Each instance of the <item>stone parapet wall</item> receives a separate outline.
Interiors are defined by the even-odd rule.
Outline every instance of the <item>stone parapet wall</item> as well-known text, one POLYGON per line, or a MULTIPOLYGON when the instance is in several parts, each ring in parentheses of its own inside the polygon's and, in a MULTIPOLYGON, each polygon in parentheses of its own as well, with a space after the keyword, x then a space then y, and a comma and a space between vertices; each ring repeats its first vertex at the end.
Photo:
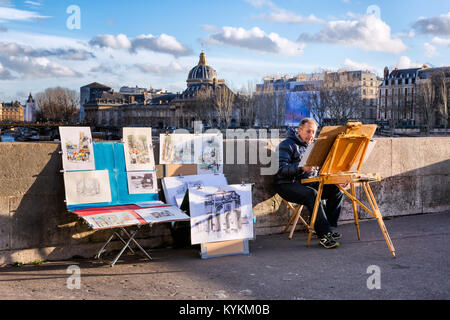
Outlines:
MULTIPOLYGON (((0 143, 0 265, 18 262, 28 263, 37 260, 52 260, 69 259, 75 256, 92 257, 101 245, 111 234, 111 230, 93 231, 75 215, 67 212, 64 200, 64 187, 59 143, 0 143)), ((371 184, 380 209, 384 216, 394 216, 444 211, 450 209, 450 138, 427 137, 429 138, 376 138, 376 147, 362 168, 361 172, 380 172, 383 178, 381 182, 371 184)), ((274 190, 271 175, 261 175, 261 169, 270 166, 257 163, 249 163, 249 143, 247 139, 245 148, 246 158, 243 164, 224 164, 224 172, 229 184, 244 183, 253 183, 253 211, 256 218, 255 230, 257 235, 281 232, 288 220, 289 213, 274 190)), ((140 241, 149 248, 170 246, 174 243, 170 231, 170 223, 143 227, 140 241)), ((280 140, 259 140, 258 147, 265 152, 274 152, 280 140)), ((350 202, 346 197, 341 218, 342 221, 354 219, 350 202)), ((363 191, 357 188, 358 198, 365 199, 363 191)), ((161 179, 164 169, 158 165, 158 177, 161 179)), ((155 147, 155 159, 158 164, 158 147, 156 142, 155 147)), ((365 211, 359 209, 360 218, 367 218, 365 211)), ((230 151, 225 140, 225 155, 230 151)), ((118 248, 119 244, 112 243, 111 249, 118 248)))

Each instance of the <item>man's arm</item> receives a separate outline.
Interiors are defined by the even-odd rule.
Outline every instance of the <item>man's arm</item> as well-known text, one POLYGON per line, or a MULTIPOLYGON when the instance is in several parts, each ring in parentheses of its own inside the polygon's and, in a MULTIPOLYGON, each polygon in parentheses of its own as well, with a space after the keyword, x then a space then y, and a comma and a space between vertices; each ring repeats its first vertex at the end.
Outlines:
POLYGON ((301 171, 301 167, 299 167, 299 162, 290 163, 294 153, 292 146, 285 144, 281 143, 279 146, 279 166, 278 175, 283 178, 293 178, 298 175, 301 171))

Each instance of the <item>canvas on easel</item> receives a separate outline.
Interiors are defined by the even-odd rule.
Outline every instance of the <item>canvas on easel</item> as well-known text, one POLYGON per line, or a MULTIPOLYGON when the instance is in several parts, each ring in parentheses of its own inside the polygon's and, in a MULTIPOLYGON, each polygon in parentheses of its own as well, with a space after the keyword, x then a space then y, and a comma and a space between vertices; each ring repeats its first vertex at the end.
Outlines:
POLYGON ((362 123, 351 121, 346 126, 336 127, 324 127, 321 132, 311 153, 305 165, 321 167, 318 176, 302 180, 302 183, 319 182, 318 190, 313 212, 312 212, 307 243, 309 245, 315 222, 324 184, 334 184, 346 195, 352 200, 352 206, 358 238, 360 240, 360 235, 357 211, 357 204, 367 211, 370 215, 376 219, 378 223, 391 253, 395 258, 395 250, 389 235, 384 224, 381 213, 378 207, 369 184, 369 183, 381 181, 381 177, 379 173, 363 174, 359 172, 367 154, 371 140, 376 130, 377 125, 362 125, 362 123), (361 201, 356 198, 355 187, 356 184, 361 184, 367 197, 370 208, 364 205, 361 201), (350 184, 350 193, 339 184, 350 184), (355 171, 350 170, 356 167, 355 171))

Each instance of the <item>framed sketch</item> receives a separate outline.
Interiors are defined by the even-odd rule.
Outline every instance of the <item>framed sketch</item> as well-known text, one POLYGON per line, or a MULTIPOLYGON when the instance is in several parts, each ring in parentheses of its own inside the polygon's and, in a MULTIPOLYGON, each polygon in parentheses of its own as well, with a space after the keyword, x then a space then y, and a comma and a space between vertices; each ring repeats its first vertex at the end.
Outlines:
POLYGON ((111 202, 111 195, 109 175, 108 170, 98 170, 96 171, 77 171, 64 173, 64 180, 66 199, 67 205, 73 205, 95 203, 104 203, 111 202))
POLYGON ((214 186, 227 185, 227 180, 223 174, 203 174, 199 175, 178 176, 170 177, 165 177, 161 179, 163 190, 167 203, 176 206, 180 206, 177 204, 181 204, 186 192, 190 188, 199 186, 214 186))
POLYGON ((155 170, 155 164, 153 151, 152 138, 152 128, 123 128, 123 136, 124 150, 126 166, 126 171, 134 171, 155 170))
POLYGON ((156 206, 140 209, 134 211, 143 218, 146 222, 151 223, 166 222, 170 221, 189 220, 189 216, 187 215, 181 210, 178 207, 170 205, 156 205, 156 206))
POLYGON ((196 163, 194 154, 195 150, 193 135, 189 134, 160 134, 160 164, 191 164, 196 163))
POLYGON ((199 139, 195 141, 196 151, 195 149, 196 162, 198 166, 198 174, 215 173, 223 173, 223 135, 220 133, 208 133, 206 134, 201 134, 199 139))
POLYGON ((111 212, 105 213, 86 216, 83 216, 83 219, 94 229, 102 229, 107 228, 124 226, 137 225, 142 224, 135 216, 132 212, 128 211, 120 211, 118 212, 111 212))
POLYGON ((95 162, 93 149, 91 132, 90 127, 59 127, 61 142, 63 165, 64 171, 89 170, 95 170, 95 162))
POLYGON ((158 192, 157 185, 157 178, 155 172, 148 171, 146 172, 127 172, 128 190, 129 194, 139 194, 156 193, 158 192))
POLYGON ((189 200, 191 220, 191 243, 195 244, 231 240, 253 238, 253 220, 252 199, 251 184, 242 185, 208 186, 200 188, 189 188, 189 200))

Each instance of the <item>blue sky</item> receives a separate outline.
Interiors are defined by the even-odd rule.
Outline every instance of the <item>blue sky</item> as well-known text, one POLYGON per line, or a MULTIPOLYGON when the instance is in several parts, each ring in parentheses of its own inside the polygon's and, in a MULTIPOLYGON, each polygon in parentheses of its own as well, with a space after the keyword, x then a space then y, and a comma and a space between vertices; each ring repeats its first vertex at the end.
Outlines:
POLYGON ((123 85, 144 87, 163 88, 176 92, 185 90, 188 71, 197 64, 201 49, 205 51, 208 63, 235 90, 260 82, 265 75, 292 75, 323 70, 354 69, 369 69, 381 76, 384 66, 404 68, 418 66, 425 63, 435 66, 450 65, 450 2, 443 0, 416 1, 298 0, 234 0, 224 1, 206 0, 188 1, 184 0, 148 1, 68 1, 34 0, 28 1, 0 0, 0 101, 18 100, 24 102, 29 92, 35 94, 49 87, 62 86, 79 91, 79 87, 94 81, 109 85, 117 90, 123 85), (77 6, 79 13, 66 10, 73 5, 77 6))

